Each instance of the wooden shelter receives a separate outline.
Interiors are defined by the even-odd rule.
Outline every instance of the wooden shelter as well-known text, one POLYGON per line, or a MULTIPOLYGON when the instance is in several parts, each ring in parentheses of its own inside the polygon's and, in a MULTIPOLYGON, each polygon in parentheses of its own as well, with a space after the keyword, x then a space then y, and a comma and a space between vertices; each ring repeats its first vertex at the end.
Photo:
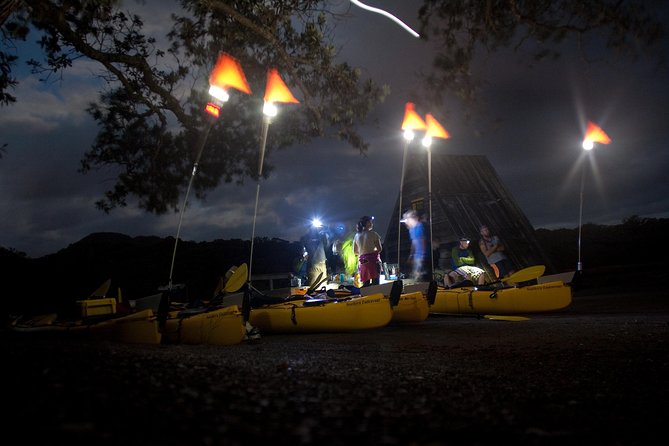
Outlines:
MULTIPOLYGON (((450 268, 450 250, 462 236, 470 238, 472 250, 477 258, 477 264, 492 273, 483 255, 478 248, 480 225, 486 224, 494 235, 498 235, 505 243, 506 253, 517 269, 533 265, 544 264, 549 272, 554 272, 554 268, 538 242, 531 224, 502 182, 491 164, 485 156, 471 155, 453 155, 432 153, 432 236, 429 231, 428 163, 425 150, 408 154, 405 169, 405 175, 402 196, 402 212, 412 209, 416 210, 425 225, 428 242, 432 239, 435 273, 450 268)), ((399 193, 393 214, 389 223, 384 242, 384 262, 396 265, 398 256, 397 239, 400 230, 400 271, 406 273, 410 268, 407 263, 411 243, 407 227, 399 222, 399 193)))

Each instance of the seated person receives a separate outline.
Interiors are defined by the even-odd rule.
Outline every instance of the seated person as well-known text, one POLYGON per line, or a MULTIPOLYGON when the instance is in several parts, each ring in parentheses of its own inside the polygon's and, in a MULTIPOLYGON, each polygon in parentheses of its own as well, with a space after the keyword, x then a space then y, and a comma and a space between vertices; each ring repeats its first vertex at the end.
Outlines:
POLYGON ((481 239, 479 243, 479 247, 482 253, 493 270, 497 279, 501 279, 515 272, 515 270, 504 252, 506 248, 498 236, 492 235, 487 225, 482 225, 480 228, 481 239))
POLYGON ((445 275, 444 279, 446 287, 451 287, 462 278, 469 280, 480 285, 484 284, 485 276, 484 277, 485 270, 475 266, 475 258, 473 253, 469 246, 470 240, 462 236, 458 245, 454 247, 451 252, 452 271, 445 275))

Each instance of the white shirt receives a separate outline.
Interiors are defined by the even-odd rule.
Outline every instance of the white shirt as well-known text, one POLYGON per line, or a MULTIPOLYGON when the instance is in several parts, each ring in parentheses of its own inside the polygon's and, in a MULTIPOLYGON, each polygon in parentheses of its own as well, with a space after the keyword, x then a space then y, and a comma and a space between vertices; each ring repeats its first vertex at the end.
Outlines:
POLYGON ((359 256, 364 254, 368 254, 372 253, 377 252, 376 245, 381 246, 380 235, 374 231, 368 230, 360 232, 356 233, 354 239, 354 253, 359 256))

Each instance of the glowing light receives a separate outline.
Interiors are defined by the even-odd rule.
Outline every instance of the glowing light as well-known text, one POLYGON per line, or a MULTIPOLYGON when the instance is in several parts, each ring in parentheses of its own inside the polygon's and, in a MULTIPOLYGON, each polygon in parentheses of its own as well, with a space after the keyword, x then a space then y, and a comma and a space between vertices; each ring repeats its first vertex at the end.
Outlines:
POLYGON ((214 85, 211 85, 209 90, 209 94, 214 98, 222 102, 226 102, 228 101, 230 96, 229 95, 226 90, 214 85))
POLYGON ((415 133, 411 130, 406 130, 403 132, 403 136, 406 141, 412 141, 415 137, 415 133))
POLYGON ((321 228, 323 225, 322 221, 318 218, 314 218, 313 220, 312 218, 312 226, 315 228, 321 228))
POLYGON ((246 94, 251 94, 251 90, 248 84, 241 66, 238 61, 227 53, 221 53, 211 74, 209 80, 210 85, 212 85, 224 90, 228 87, 234 88, 246 94))
POLYGON ((405 106, 405 113, 401 128, 403 130, 422 130, 426 129, 426 123, 422 119, 415 111, 415 107, 413 103, 407 102, 405 106))
POLYGON ((422 140, 422 145, 427 148, 428 148, 431 146, 432 142, 432 137, 428 136, 425 136, 422 140))
POLYGON ((275 117, 278 113, 278 108, 274 103, 270 102, 265 102, 263 108, 263 114, 269 117, 275 117))
POLYGON ((429 112, 426 116, 425 121, 427 126, 426 135, 430 137, 442 138, 443 139, 447 139, 451 136, 449 134, 443 127, 429 112))
POLYGON ((583 149, 590 150, 594 147, 594 143, 608 144, 611 143, 611 139, 600 127, 593 123, 594 122, 589 121, 587 126, 586 133, 583 143, 583 149), (585 146, 590 146, 589 148, 585 146))
POLYGON ((205 107, 205 111, 212 116, 216 118, 220 117, 220 107, 210 102, 208 103, 207 103, 205 107))
POLYGON ((408 32, 415 37, 420 37, 419 33, 415 31, 400 19, 388 12, 384 10, 366 5, 359 1, 355 0, 351 0, 351 3, 363 9, 376 13, 380 14, 389 18, 398 24, 402 27, 408 32))
POLYGON ((264 98, 264 102, 267 102, 300 103, 293 95, 280 76, 277 70, 273 68, 268 71, 267 81, 264 98))

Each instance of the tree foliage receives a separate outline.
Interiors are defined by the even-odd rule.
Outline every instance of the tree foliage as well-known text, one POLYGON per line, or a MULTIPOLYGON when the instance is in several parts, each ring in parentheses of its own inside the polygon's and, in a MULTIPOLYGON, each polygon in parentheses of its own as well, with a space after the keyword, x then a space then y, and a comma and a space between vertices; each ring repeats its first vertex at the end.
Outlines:
POLYGON ((84 57, 101 63, 107 87, 88 109, 100 128, 96 140, 82 160, 81 172, 87 172, 104 167, 113 167, 117 173, 116 183, 97 204, 104 211, 126 204, 130 197, 140 198, 139 206, 151 212, 162 213, 177 207, 179 196, 190 178, 196 142, 203 126, 208 76, 221 51, 228 52, 239 60, 255 95, 248 97, 235 93, 224 108, 221 119, 211 130, 193 188, 200 197, 221 182, 239 181, 257 175, 258 140, 261 122, 259 114, 268 67, 277 68, 301 102, 273 124, 267 152, 318 136, 333 134, 363 152, 367 146, 357 129, 369 112, 387 93, 386 89, 361 78, 359 70, 336 60, 336 50, 326 37, 331 25, 317 1, 181 1, 173 16, 167 36, 147 34, 142 17, 126 11, 117 1, 55 0, 34 2, 16 11, 12 23, 30 23, 46 58, 30 61, 34 72, 48 75, 58 73, 71 66, 76 59, 84 57), (167 45, 158 45, 163 38, 167 45))
POLYGON ((426 85, 431 95, 425 99, 440 102, 444 92, 452 92, 467 102, 475 100, 483 80, 477 77, 472 69, 475 58, 483 53, 489 53, 505 48, 529 50, 533 61, 558 58, 563 44, 576 45, 586 60, 601 59, 604 48, 636 59, 643 50, 651 49, 666 36, 657 14, 662 3, 613 0, 594 0, 590 1, 572 0, 469 0, 458 1, 437 0, 425 0, 419 12, 422 36, 435 42, 439 50, 433 61, 433 70, 426 75, 426 85), (594 47, 597 54, 589 53, 594 47))
MULTIPOLYGON (((220 51, 227 51, 239 60, 255 94, 249 98, 235 93, 210 133, 193 187, 200 198, 221 182, 238 182, 257 175, 260 97, 268 67, 277 68, 301 103, 272 124, 272 137, 268 142, 268 152, 319 136, 337 136, 362 152, 368 147, 357 129, 389 90, 361 77, 360 70, 339 60, 330 36, 337 17, 327 10, 328 4, 317 1, 275 0, 184 0, 164 5, 175 9, 170 22, 159 34, 151 34, 141 17, 128 11, 134 3, 111 0, 48 0, 34 1, 0 0, 1 47, 0 52, 0 105, 9 106, 15 99, 11 92, 18 84, 11 71, 17 60, 10 43, 36 35, 44 57, 29 61, 34 73, 48 78, 70 67, 77 59, 84 58, 97 62, 106 86, 88 110, 99 126, 98 136, 80 164, 84 173, 107 167, 115 172, 116 182, 97 205, 105 211, 128 204, 129 199, 138 199, 140 208, 159 214, 176 208, 190 177, 197 139, 205 123, 202 108, 206 100, 207 77, 220 51)), ((425 89, 433 101, 441 102, 440 92, 451 91, 471 101, 480 85, 472 70, 473 62, 479 52, 532 44, 535 58, 556 57, 558 45, 572 35, 577 42, 594 33, 602 35, 608 47, 634 51, 636 42, 648 47, 662 37, 662 28, 640 2, 613 0, 507 0, 465 1, 426 0, 418 13, 422 23, 422 34, 439 45, 432 72, 426 74, 425 89)), ((272 171, 268 164, 264 176, 272 171)))

